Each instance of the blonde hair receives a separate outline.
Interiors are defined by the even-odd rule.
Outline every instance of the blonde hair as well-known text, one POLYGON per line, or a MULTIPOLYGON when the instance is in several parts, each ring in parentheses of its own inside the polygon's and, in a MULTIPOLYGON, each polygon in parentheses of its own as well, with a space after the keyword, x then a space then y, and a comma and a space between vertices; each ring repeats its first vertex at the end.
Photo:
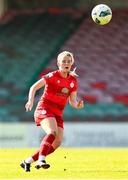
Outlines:
MULTIPOLYGON (((72 66, 74 63, 74 57, 72 53, 68 51, 64 51, 60 53, 57 58, 57 62, 60 63, 61 63, 62 59, 66 56, 67 56, 71 57, 72 61, 72 66)), ((76 71, 76 68, 74 68, 73 71, 70 71, 69 74, 73 76, 78 76, 75 71, 76 71)))

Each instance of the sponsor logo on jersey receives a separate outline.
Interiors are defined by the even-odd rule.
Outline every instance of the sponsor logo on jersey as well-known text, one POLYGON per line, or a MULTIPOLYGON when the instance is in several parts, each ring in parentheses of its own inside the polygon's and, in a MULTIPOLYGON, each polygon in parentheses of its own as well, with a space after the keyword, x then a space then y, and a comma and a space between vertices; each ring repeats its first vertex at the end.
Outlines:
POLYGON ((66 88, 62 88, 61 92, 65 94, 68 94, 69 90, 66 88))

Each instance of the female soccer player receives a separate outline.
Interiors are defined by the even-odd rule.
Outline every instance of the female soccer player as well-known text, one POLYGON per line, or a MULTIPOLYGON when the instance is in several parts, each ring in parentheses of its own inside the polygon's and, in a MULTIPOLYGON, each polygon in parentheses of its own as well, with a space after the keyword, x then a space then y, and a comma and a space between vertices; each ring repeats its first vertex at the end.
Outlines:
POLYGON ((74 62, 74 59, 73 54, 67 51, 63 51, 58 55, 57 60, 58 70, 51 72, 44 76, 39 80, 30 88, 28 97, 28 101, 25 106, 26 110, 27 111, 31 111, 32 107, 33 107, 34 99, 36 91, 45 86, 44 92, 40 99, 38 103, 34 114, 35 122, 37 126, 41 126, 46 133, 46 134, 42 141, 39 149, 35 154, 23 161, 20 165, 26 172, 30 171, 30 164, 35 161, 37 161, 35 168, 39 169, 41 167, 45 169, 49 168, 50 166, 45 160, 46 156, 51 153, 60 146, 61 143, 63 138, 63 121, 62 114, 68 100, 69 100, 69 102, 73 108, 80 109, 84 107, 84 104, 82 100, 77 101, 77 82, 76 78, 77 74, 76 75, 75 71, 70 71, 72 66, 74 62))

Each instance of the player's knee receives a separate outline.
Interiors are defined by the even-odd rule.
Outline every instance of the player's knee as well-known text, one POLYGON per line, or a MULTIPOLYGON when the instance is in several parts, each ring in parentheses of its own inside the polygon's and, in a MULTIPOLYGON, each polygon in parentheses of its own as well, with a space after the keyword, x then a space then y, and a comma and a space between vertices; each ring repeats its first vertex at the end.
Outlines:
POLYGON ((52 129, 51 134, 53 134, 56 138, 58 134, 58 132, 54 130, 53 131, 52 129))

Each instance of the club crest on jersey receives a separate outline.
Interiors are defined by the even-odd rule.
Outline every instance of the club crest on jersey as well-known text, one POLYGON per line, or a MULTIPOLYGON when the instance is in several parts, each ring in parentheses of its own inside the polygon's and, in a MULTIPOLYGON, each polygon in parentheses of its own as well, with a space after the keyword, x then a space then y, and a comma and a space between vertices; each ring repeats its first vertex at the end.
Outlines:
POLYGON ((68 94, 69 90, 66 88, 62 88, 61 92, 65 94, 68 94))
POLYGON ((42 110, 41 113, 41 114, 45 115, 46 114, 46 110, 42 110))
POLYGON ((71 89, 72 88, 74 87, 74 83, 72 81, 70 84, 71 89))

